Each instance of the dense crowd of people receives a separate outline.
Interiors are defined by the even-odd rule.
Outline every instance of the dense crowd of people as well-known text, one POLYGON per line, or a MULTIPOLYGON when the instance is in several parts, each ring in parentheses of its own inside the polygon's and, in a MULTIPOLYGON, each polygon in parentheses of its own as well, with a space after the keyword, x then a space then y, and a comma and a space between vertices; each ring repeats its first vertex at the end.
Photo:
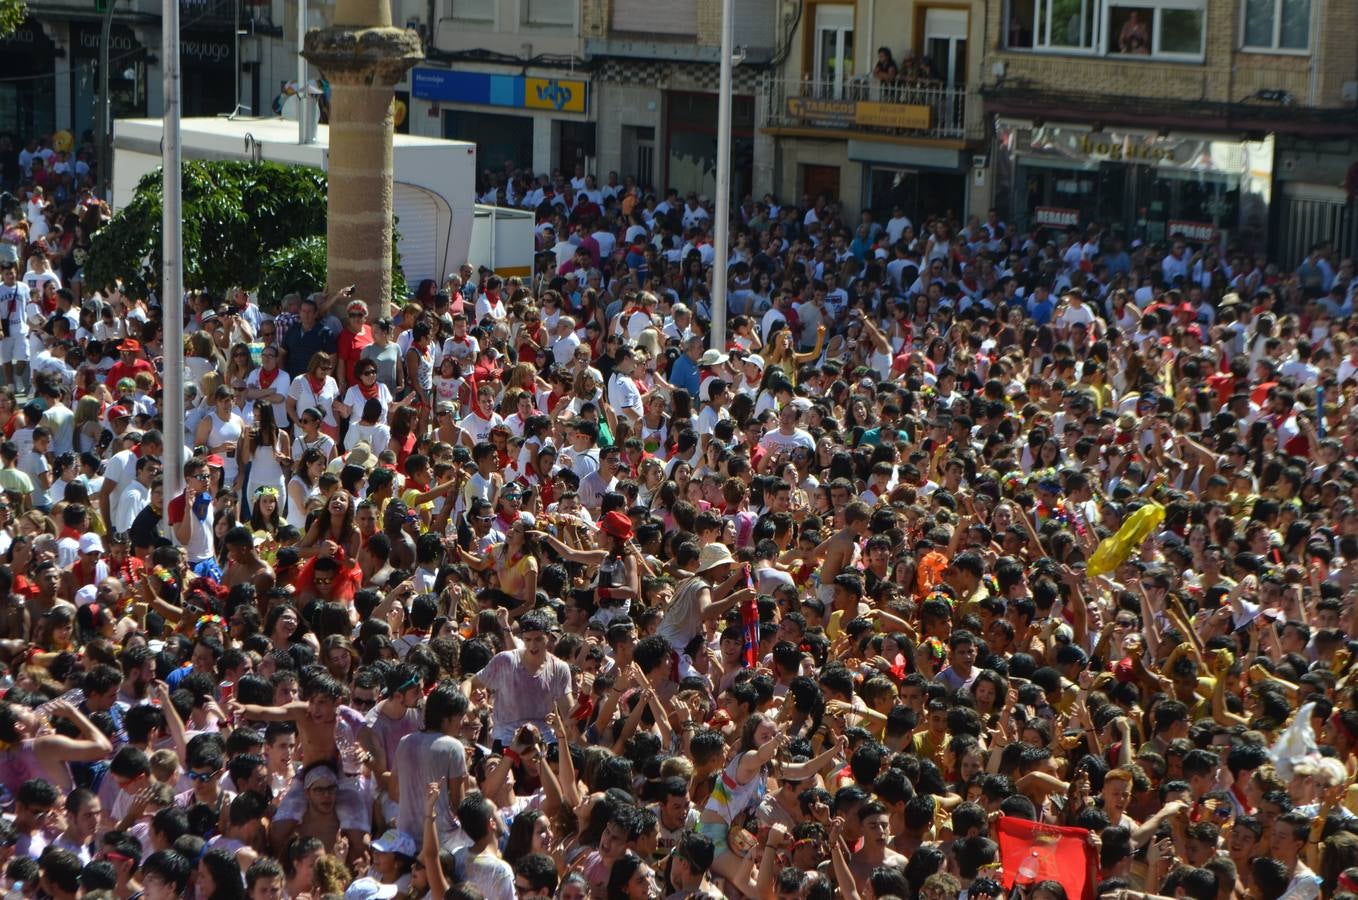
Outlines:
MULTIPOLYGON (((523 281, 465 267, 378 315, 381 297, 193 294, 181 305, 84 284, 39 241, 0 261, 0 597, 0 864, 8 897, 78 898, 735 898, 763 900, 1092 900, 1304 900, 1358 897, 1358 685, 1352 684, 1358 621, 1358 331, 1353 264, 1322 244, 1291 271, 1246 248, 1132 243, 1096 224, 1063 232, 1010 228, 997 213, 969 219, 852 216, 831 198, 745 199, 733 212, 724 344, 712 345, 712 218, 705 198, 608 179, 506 170, 484 175, 487 197, 537 211, 538 273, 523 281), (185 372, 164 372, 164 315, 185 316, 185 372), (163 421, 164 391, 183 388, 187 421, 163 421), (183 473, 164 472, 166 441, 184 445, 183 473)), ((11 211, 6 230, 30 224, 31 205, 11 211)))

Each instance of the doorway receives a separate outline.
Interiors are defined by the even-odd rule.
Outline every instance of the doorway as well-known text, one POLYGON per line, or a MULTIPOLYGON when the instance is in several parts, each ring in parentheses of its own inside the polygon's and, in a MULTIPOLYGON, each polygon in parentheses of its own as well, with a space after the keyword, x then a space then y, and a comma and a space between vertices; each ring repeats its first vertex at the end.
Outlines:
POLYGON ((815 50, 813 79, 816 96, 824 98, 844 98, 846 87, 853 78, 853 41, 854 5, 816 4, 815 9, 815 50))
POLYGON ((839 166, 804 164, 800 166, 802 194, 807 197, 813 202, 822 195, 828 196, 831 201, 837 201, 840 196, 841 169, 839 166))
POLYGON ((929 62, 934 73, 939 80, 950 87, 959 87, 965 85, 967 78, 967 49, 968 11, 961 9, 927 8, 924 17, 924 44, 921 52, 929 62))

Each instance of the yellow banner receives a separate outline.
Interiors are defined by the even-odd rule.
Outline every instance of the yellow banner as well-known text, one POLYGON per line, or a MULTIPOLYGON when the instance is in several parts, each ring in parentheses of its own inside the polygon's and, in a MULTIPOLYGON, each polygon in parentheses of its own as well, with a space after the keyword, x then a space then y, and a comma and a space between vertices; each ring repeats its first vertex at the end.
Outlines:
POLYGON ((856 104, 855 117, 856 124, 887 128, 927 130, 930 126, 931 107, 923 105, 910 105, 861 101, 856 104))
POLYGON ((586 101, 588 90, 588 83, 580 80, 552 79, 525 77, 524 106, 528 108, 582 113, 586 112, 586 101))

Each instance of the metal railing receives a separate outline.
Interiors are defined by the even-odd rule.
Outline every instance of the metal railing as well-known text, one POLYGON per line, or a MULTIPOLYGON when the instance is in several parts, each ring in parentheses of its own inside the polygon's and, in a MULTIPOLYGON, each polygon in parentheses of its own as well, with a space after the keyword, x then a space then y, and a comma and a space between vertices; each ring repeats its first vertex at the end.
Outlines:
POLYGON ((965 86, 949 86, 934 82, 881 82, 864 75, 839 81, 773 77, 765 80, 763 96, 766 100, 766 123, 773 127, 819 127, 960 140, 968 135, 966 119, 968 90, 965 86))

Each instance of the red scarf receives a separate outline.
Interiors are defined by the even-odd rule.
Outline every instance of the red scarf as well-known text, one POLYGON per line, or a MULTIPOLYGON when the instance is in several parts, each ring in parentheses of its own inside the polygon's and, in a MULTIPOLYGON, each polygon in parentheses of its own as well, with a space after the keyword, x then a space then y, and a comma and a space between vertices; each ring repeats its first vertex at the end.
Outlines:
POLYGON ((313 394, 319 397, 324 387, 326 379, 324 375, 318 380, 309 373, 306 377, 313 394))
POLYGON ((377 397, 379 392, 380 383, 376 381, 370 387, 363 385, 361 380, 358 386, 362 395, 365 399, 373 399, 377 397))
POLYGON ((258 379, 259 387, 264 390, 268 390, 272 385, 281 371, 278 367, 272 370, 267 370, 261 367, 258 371, 258 379))
POLYGON ((62 529, 59 536, 60 539, 70 538, 78 542, 81 536, 81 532, 68 526, 62 529))

